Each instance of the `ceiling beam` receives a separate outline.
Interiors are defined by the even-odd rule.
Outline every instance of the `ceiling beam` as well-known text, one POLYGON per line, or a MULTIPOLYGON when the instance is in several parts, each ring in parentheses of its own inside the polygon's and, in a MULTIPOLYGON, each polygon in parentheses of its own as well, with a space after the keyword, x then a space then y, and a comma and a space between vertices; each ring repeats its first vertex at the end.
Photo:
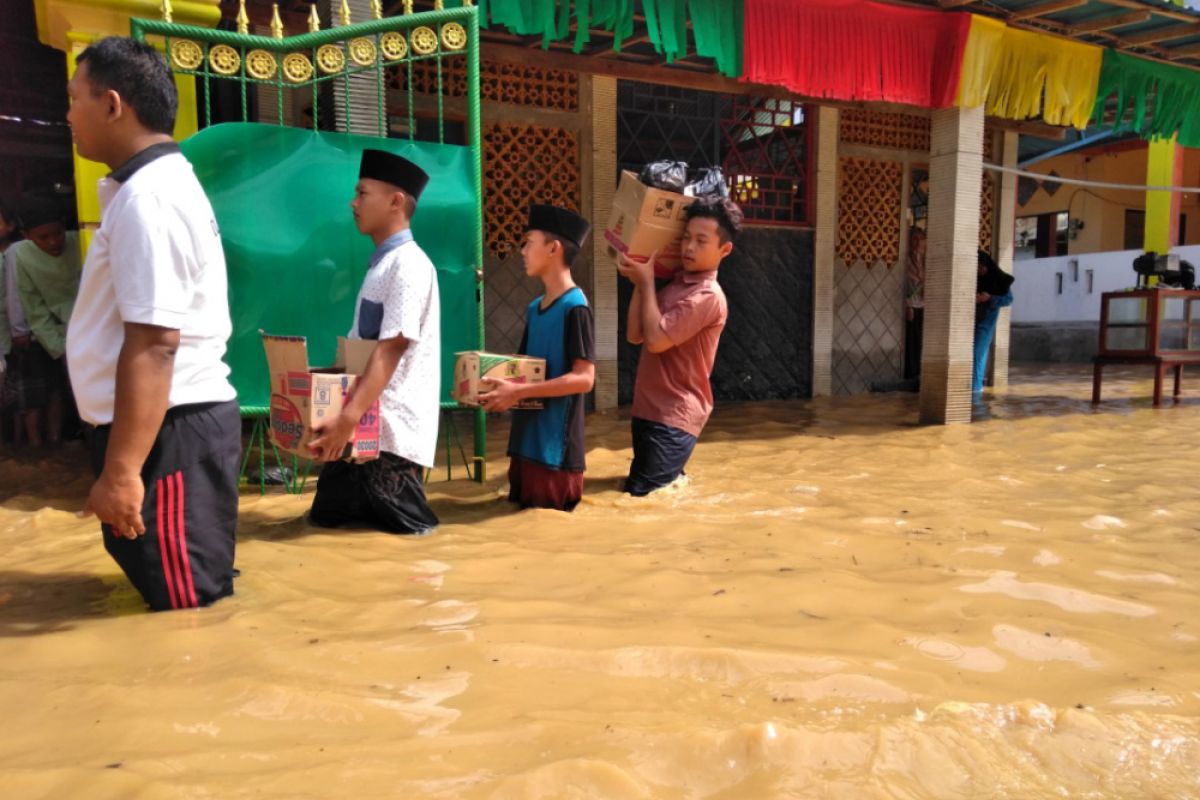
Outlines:
POLYGON ((937 0, 939 6, 944 9, 961 7, 975 2, 975 0, 937 0))
POLYGON ((1017 21, 1036 18, 1080 7, 1087 4, 1090 0, 1051 0, 1049 2, 1027 7, 1011 12, 1008 18, 1011 21, 1017 21))
POLYGON ((1152 14, 1148 9, 1139 11, 1130 11, 1125 13, 1087 21, 1070 25, 1071 30, 1077 34, 1095 33, 1125 26, 1143 23, 1151 19, 1152 14))
POLYGON ((539 51, 535 54, 524 47, 490 43, 485 41, 481 46, 481 56, 486 59, 521 64, 535 64, 546 67, 607 76, 622 79, 677 86, 707 91, 744 94, 749 93, 767 97, 803 99, 782 87, 744 83, 714 73, 633 63, 613 58, 588 57, 560 51, 539 51))
POLYGON ((991 117, 987 117, 987 123, 997 129, 1015 132, 1040 138, 1058 141, 1065 140, 1067 128, 1034 121, 1017 121, 991 117))
MULTIPOLYGON (((1182 10, 1174 10, 1166 5, 1155 4, 1150 9, 1156 17, 1175 20, 1186 23, 1196 24, 1196 13, 1182 10)), ((1147 8, 1146 0, 1103 0, 1107 5, 1136 10, 1142 10, 1147 8)))
POLYGON ((1184 45, 1180 47, 1166 50, 1166 53, 1173 58, 1195 58, 1200 57, 1200 43, 1184 45))
POLYGON ((1121 37, 1123 43, 1134 46, 1146 45, 1164 41, 1196 35, 1200 34, 1200 21, 1187 24, 1174 25, 1145 32, 1131 34, 1121 37))

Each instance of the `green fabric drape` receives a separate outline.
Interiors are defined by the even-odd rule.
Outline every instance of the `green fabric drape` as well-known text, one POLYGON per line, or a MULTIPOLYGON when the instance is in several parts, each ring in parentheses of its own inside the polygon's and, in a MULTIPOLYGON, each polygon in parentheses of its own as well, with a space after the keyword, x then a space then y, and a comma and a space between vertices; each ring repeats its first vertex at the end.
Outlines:
MULTIPOLYGON (((643 0, 642 7, 646 20, 647 33, 654 47, 669 63, 689 52, 689 21, 697 55, 714 59, 720 72, 730 77, 740 77, 742 66, 743 8, 741 0, 643 0)), ((480 18, 482 26, 501 26, 518 35, 542 35, 544 47, 567 38, 572 20, 577 25, 573 49, 578 53, 590 40, 589 28, 603 29, 614 33, 614 49, 619 52, 625 40, 633 35, 636 0, 492 0, 479 0, 480 18)))
POLYGON ((575 0, 576 19, 590 19, 590 25, 578 25, 574 45, 574 52, 581 52, 585 44, 590 42, 590 28, 601 28, 614 34, 614 50, 620 52, 624 40, 632 36, 634 28, 634 12, 635 0, 575 0))
POLYGON ((728 77, 740 77, 743 67, 744 14, 742 0, 689 0, 690 17, 697 53, 714 59, 720 72, 728 77))
POLYGON ((1093 117, 1095 123, 1102 124, 1107 100, 1116 95, 1116 111, 1111 127, 1115 130, 1130 129, 1147 139, 1168 138, 1177 134, 1179 144, 1189 147, 1200 147, 1200 73, 1180 67, 1147 60, 1106 49, 1104 53, 1093 117))

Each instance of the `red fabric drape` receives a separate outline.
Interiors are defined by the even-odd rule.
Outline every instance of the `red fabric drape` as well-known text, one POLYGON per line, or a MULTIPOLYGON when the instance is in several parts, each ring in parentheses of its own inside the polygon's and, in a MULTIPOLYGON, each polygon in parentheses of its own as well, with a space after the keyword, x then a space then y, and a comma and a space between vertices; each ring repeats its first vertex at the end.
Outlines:
POLYGON ((970 15, 894 6, 867 0, 744 0, 744 81, 778 85, 807 96, 843 100, 886 101, 935 108, 952 105, 958 85, 962 61, 970 26, 970 15))

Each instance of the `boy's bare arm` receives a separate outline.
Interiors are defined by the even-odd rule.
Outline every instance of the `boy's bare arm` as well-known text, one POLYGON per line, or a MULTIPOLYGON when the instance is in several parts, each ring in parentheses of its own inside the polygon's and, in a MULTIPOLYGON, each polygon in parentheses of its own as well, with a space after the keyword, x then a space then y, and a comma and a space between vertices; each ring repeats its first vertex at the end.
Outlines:
POLYGON ((594 384, 595 366, 593 362, 582 359, 577 359, 573 362, 571 371, 553 379, 540 383, 518 383, 504 379, 484 379, 484 383, 491 387, 489 391, 480 394, 479 398, 484 409, 491 412, 500 412, 508 410, 523 400, 541 398, 555 398, 590 392, 594 384))

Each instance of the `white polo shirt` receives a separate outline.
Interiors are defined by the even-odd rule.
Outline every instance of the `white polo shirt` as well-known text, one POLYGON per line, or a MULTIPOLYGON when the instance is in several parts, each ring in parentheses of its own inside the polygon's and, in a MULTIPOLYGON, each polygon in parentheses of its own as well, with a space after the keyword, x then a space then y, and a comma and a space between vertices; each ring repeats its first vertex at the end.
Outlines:
POLYGON ((356 302, 354 324, 348 337, 358 339, 389 339, 403 336, 409 343, 380 399, 380 449, 426 467, 433 467, 437 443, 440 405, 440 307, 436 271, 431 261, 406 230, 395 235, 381 244, 373 257, 356 302))
POLYGON ((173 142, 150 146, 97 184, 102 219, 86 256, 77 300, 67 329, 67 360, 73 389, 81 417, 90 424, 103 425, 113 422, 117 363, 124 340, 124 323, 145 324, 180 330, 168 407, 233 400, 237 396, 228 378, 230 371, 223 359, 232 328, 229 316, 225 259, 213 210, 190 165, 173 142))

